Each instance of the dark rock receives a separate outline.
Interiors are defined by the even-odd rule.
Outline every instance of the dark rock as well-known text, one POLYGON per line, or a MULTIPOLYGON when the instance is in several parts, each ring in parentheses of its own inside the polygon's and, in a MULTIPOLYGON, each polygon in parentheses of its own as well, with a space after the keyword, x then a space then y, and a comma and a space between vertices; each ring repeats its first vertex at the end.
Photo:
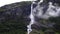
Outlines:
POLYGON ((31 9, 31 2, 19 2, 21 3, 16 3, 8 5, 6 5, 2 7, 0 7, 0 32, 6 32, 7 30, 7 32, 11 30, 18 29, 22 29, 20 30, 26 31, 26 28, 28 27, 26 27, 30 20, 28 16, 30 15, 31 9))

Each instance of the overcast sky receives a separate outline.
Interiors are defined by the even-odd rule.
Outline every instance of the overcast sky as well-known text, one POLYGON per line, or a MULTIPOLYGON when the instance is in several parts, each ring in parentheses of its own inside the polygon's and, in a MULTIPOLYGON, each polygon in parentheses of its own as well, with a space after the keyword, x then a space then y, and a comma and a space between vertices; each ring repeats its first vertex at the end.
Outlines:
POLYGON ((19 2, 24 1, 33 1, 31 0, 0 0, 0 7, 5 5, 8 4, 19 2))

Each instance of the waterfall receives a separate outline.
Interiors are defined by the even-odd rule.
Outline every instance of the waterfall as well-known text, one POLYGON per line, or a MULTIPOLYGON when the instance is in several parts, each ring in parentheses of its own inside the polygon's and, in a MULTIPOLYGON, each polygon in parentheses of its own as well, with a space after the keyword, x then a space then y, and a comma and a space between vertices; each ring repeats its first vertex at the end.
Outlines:
MULTIPOLYGON (((35 20, 34 21, 33 10, 32 12, 33 8, 33 4, 31 4, 31 9, 30 20, 31 18, 30 24, 26 27, 28 27, 27 31, 28 33, 26 34, 30 34, 31 30, 32 32, 31 25, 33 25, 35 20)), ((34 2, 33 1, 33 3, 34 3, 34 2)))
MULTIPOLYGON (((31 34, 30 33, 32 30, 31 26, 35 23, 35 19, 33 13, 33 4, 36 2, 33 1, 31 5, 31 11, 30 18, 31 20, 29 25, 27 25, 28 30, 27 28, 27 34, 31 34)), ((38 3, 44 2, 42 0, 38 3)))
MULTIPOLYGON (((50 17, 55 17, 60 16, 59 14, 60 12, 60 7, 56 6, 53 5, 51 1, 50 3, 49 1, 48 8, 43 15, 44 10, 43 12, 43 10, 45 6, 46 5, 42 6, 39 4, 43 3, 43 0, 41 0, 37 3, 33 0, 31 6, 31 12, 30 17, 31 21, 30 22, 28 26, 27 24, 27 34, 31 34, 29 33, 33 31, 32 30, 31 26, 35 23, 35 16, 39 18, 48 19, 50 17), (33 4, 37 4, 38 5, 34 8, 33 9, 33 4), (38 13, 35 14, 36 11, 38 13), (39 11, 37 11, 37 10, 38 10, 39 11)), ((43 24, 42 26, 44 26, 43 24)))

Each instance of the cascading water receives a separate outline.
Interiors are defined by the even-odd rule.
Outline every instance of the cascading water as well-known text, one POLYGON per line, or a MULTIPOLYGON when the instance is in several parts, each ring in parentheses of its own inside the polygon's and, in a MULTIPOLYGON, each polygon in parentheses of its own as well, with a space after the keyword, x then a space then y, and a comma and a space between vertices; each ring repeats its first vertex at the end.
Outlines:
MULTIPOLYGON (((31 30, 32 32, 31 25, 34 24, 34 20, 33 11, 32 12, 33 8, 33 4, 31 4, 31 9, 30 20, 31 18, 30 24, 26 27, 28 27, 27 31, 28 33, 26 34, 30 34, 31 30)), ((34 2, 33 1, 33 3, 34 3, 34 2)))
MULTIPOLYGON (((31 5, 31 11, 30 18, 31 20, 29 25, 27 25, 28 29, 27 30, 28 33, 26 34, 30 34, 31 30, 32 32, 31 26, 34 24, 35 20, 33 13, 33 4, 36 2, 33 1, 31 5)), ((43 2, 42 0, 38 3, 40 3, 43 2)), ((38 4, 38 5, 39 5, 40 4, 38 4)))
MULTIPOLYGON (((43 15, 44 10, 43 12, 44 7, 40 5, 43 1, 44 0, 40 0, 37 4, 38 5, 34 8, 33 9, 33 4, 35 4, 37 3, 33 1, 31 5, 31 11, 30 18, 31 20, 29 25, 27 25, 28 30, 27 28, 27 34, 31 34, 30 33, 32 30, 31 26, 35 23, 35 17, 33 16, 37 16, 39 18, 48 19, 50 17, 55 17, 59 16, 60 11, 60 7, 56 6, 54 6, 53 7, 52 2, 49 2, 48 8, 43 15), (37 12, 37 14, 33 13, 36 12, 37 12), (39 11, 36 11, 37 10, 39 11)), ((41 25, 44 26, 46 25, 41 25)))

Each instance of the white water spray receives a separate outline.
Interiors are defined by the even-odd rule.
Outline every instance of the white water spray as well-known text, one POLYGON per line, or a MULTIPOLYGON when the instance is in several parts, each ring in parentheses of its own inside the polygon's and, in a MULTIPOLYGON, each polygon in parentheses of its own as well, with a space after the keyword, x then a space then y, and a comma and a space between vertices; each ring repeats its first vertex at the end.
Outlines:
MULTIPOLYGON (((30 24, 26 27, 28 27, 27 31, 28 33, 26 34, 30 34, 31 30, 32 32, 31 25, 34 24, 34 20, 33 11, 32 12, 33 8, 33 4, 31 4, 31 9, 30 20, 31 18, 30 24)), ((33 1, 33 3, 34 3, 34 2, 33 1)))
POLYGON ((31 34, 30 33, 32 30, 31 26, 35 23, 35 17, 33 16, 37 16, 39 18, 48 19, 50 17, 56 17, 60 16, 59 14, 60 12, 60 7, 56 6, 53 6, 52 2, 49 2, 49 4, 48 8, 44 14, 43 13, 43 9, 44 7, 40 5, 43 1, 44 0, 40 0, 40 2, 38 2, 36 7, 34 8, 33 9, 33 4, 37 4, 33 1, 31 5, 31 11, 30 18, 31 20, 29 25, 27 25, 28 30, 27 28, 27 34, 31 34), (36 14, 33 12, 37 12, 37 14, 36 14), (55 10, 54 11, 54 9, 55 9, 55 10), (37 10, 39 11, 36 11, 37 10))
MULTIPOLYGON (((43 12, 44 7, 40 5, 40 1, 35 8, 33 10, 38 13, 35 14, 33 15, 39 18, 48 19, 50 17, 56 17, 60 16, 60 7, 58 6, 54 6, 52 2, 49 2, 48 8, 43 15, 44 10, 43 12), (36 11, 37 10, 39 11, 36 11)), ((41 0, 41 2, 42 2, 42 1, 41 0)))
MULTIPOLYGON (((31 11, 30 18, 31 20, 29 25, 27 25, 28 30, 27 28, 27 34, 31 34, 30 33, 32 30, 31 26, 35 23, 35 19, 33 13, 33 4, 36 2, 33 1, 31 5, 31 11)), ((38 3, 44 2, 42 0, 38 3)))

